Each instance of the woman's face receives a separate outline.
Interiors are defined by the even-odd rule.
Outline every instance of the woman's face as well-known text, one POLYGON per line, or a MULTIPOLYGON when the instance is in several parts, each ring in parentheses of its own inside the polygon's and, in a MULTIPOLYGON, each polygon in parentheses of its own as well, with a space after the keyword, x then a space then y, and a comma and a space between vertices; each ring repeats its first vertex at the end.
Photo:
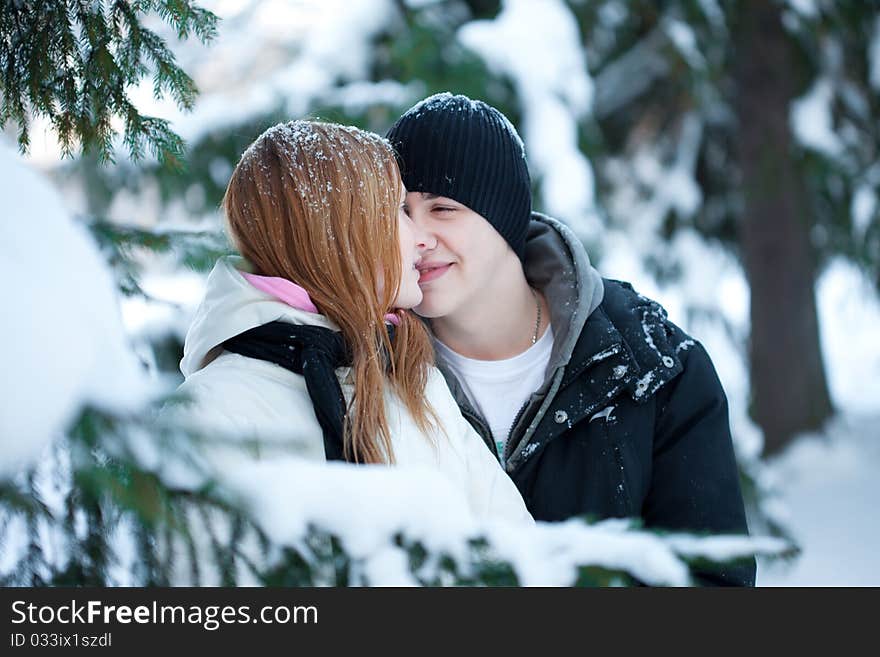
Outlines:
POLYGON ((420 229, 413 222, 405 210, 406 191, 404 189, 399 202, 398 221, 399 245, 402 270, 400 284, 397 297, 392 304, 393 308, 409 309, 422 302, 422 291, 419 285, 420 273, 417 268, 423 252, 430 246, 426 243, 430 238, 420 229))

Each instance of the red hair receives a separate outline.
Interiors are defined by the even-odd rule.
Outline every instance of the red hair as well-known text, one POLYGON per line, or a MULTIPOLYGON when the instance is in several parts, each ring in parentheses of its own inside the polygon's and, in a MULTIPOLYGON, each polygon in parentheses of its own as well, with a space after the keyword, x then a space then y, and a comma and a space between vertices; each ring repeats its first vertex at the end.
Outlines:
POLYGON ((238 250, 259 275, 283 277, 305 287, 320 312, 336 323, 353 354, 354 394, 346 416, 344 444, 346 458, 357 463, 394 462, 384 400, 385 387, 389 384, 399 396, 423 433, 440 424, 423 394, 433 359, 433 351, 425 326, 409 312, 398 311, 401 320, 392 346, 384 320, 400 288, 402 267, 398 238, 398 210, 403 188, 393 151, 385 139, 357 128, 310 121, 294 121, 269 128, 247 149, 232 174, 223 202, 230 235, 238 250))

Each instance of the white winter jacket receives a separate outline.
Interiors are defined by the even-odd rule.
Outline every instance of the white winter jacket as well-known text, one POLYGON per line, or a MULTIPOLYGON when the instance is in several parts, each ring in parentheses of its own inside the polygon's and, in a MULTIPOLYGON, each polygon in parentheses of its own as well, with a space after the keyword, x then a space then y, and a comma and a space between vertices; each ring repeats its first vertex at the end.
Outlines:
MULTIPOLYGON (((206 433, 231 439, 254 438, 263 445, 258 454, 239 451, 234 458, 271 459, 274 448, 293 447, 297 455, 316 461, 324 461, 323 435, 302 376, 270 362, 250 358, 222 350, 222 342, 249 329, 275 320, 338 329, 326 316, 297 309, 253 287, 238 270, 245 266, 241 258, 231 256, 219 259, 208 279, 206 293, 187 334, 181 368, 186 379, 179 389, 190 401, 183 408, 184 420, 206 433)), ((439 370, 432 367, 425 392, 446 431, 427 437, 417 426, 402 401, 390 390, 386 393, 386 413, 397 467, 428 466, 441 472, 457 490, 462 491, 477 518, 533 522, 516 487, 491 455, 469 423, 463 418, 439 370)), ((346 382, 350 367, 336 370, 346 400, 350 400, 352 386, 346 382)))

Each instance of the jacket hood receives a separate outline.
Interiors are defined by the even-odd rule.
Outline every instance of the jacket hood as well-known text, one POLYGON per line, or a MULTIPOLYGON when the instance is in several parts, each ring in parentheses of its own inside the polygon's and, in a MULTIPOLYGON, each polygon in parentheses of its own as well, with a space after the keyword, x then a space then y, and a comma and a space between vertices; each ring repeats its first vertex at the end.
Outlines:
POLYGON ((249 270, 244 259, 237 256, 226 256, 219 259, 208 277, 205 294, 185 338, 184 355, 179 366, 184 377, 188 377, 208 364, 222 352, 222 342, 252 328, 274 321, 321 326, 339 331, 338 326, 323 315, 297 309, 258 289, 249 283, 241 274, 249 270))
POLYGON ((554 334, 554 344, 547 370, 548 376, 568 363, 587 319, 603 300, 604 288, 602 277, 592 265, 583 244, 570 229, 559 221, 533 211, 528 233, 524 261, 524 269, 527 280, 544 294, 548 302, 554 334))

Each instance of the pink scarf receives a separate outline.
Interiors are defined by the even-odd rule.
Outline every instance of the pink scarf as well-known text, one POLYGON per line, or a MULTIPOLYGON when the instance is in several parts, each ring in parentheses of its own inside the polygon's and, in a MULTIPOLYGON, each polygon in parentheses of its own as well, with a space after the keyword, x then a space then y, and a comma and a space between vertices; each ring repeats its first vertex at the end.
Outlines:
MULTIPOLYGON (((289 280, 279 277, 262 276, 249 273, 241 272, 243 277, 254 287, 297 309, 312 313, 320 313, 312 301, 308 293, 305 289, 289 280)), ((387 313, 384 320, 398 326, 401 318, 395 313, 387 313)))

